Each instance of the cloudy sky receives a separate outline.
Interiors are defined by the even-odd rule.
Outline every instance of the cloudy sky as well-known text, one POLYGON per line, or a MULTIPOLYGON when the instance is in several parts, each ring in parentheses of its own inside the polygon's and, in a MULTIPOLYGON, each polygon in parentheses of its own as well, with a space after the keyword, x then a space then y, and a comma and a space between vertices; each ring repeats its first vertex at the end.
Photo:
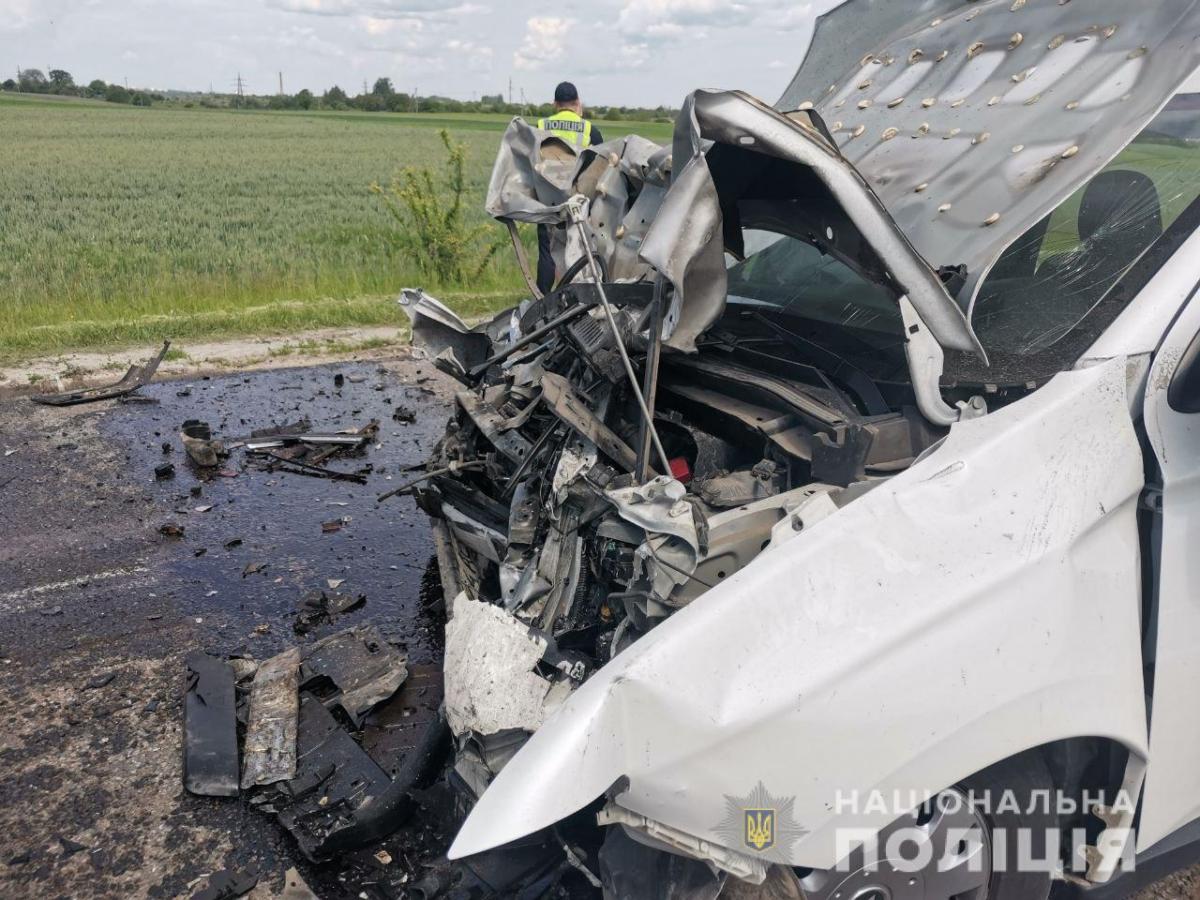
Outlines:
POLYGON ((18 67, 68 69, 80 82, 100 78, 142 87, 230 91, 239 72, 253 93, 273 93, 281 70, 288 93, 306 87, 317 93, 335 83, 354 93, 381 74, 391 77, 397 88, 469 99, 479 94, 506 91, 511 76, 516 100, 523 89, 530 100, 547 98, 556 82, 566 77, 578 83, 585 100, 598 104, 675 105, 694 87, 744 88, 770 101, 777 98, 807 46, 813 17, 838 0, 585 0, 484 2, 473 0, 0 0, 0 72, 15 72, 18 67))

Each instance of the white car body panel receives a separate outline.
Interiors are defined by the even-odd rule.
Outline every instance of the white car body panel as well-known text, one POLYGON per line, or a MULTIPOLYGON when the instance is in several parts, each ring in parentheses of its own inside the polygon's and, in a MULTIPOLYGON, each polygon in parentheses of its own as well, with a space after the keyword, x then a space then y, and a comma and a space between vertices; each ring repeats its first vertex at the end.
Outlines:
POLYGON ((1138 839, 1139 852, 1200 817, 1200 700, 1196 699, 1200 676, 1200 552, 1200 415, 1179 413, 1167 406, 1167 390, 1180 360, 1193 338, 1200 332, 1200 303, 1193 297, 1167 335, 1150 372, 1145 400, 1145 426, 1163 474, 1161 555, 1153 711, 1150 736, 1151 763, 1148 769, 1138 839))
POLYGON ((1147 737, 1140 640, 1140 571, 1136 508, 1144 480, 1141 449, 1129 414, 1126 359, 1117 358, 1056 376, 1039 391, 993 414, 954 425, 945 441, 911 468, 770 550, 653 630, 592 676, 545 723, 492 783, 461 830, 450 854, 453 859, 497 847, 552 824, 587 805, 624 777, 629 781, 616 800, 622 807, 714 844, 729 843, 716 831, 725 813, 725 796, 743 796, 760 781, 774 797, 794 797, 796 822, 807 831, 781 862, 826 869, 838 863, 836 828, 882 828, 895 813, 838 813, 838 799, 852 792, 935 792, 1029 747, 1076 736, 1109 737, 1145 758, 1147 737))

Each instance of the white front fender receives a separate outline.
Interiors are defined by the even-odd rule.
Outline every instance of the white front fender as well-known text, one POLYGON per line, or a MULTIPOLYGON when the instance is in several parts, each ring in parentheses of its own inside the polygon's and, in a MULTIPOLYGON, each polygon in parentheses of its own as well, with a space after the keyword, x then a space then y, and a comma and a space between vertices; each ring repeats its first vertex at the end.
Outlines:
POLYGON ((981 419, 958 423, 940 447, 912 468, 772 550, 666 621, 593 676, 550 718, 494 781, 460 831, 449 855, 456 858, 502 845, 575 813, 625 777, 619 805, 688 834, 745 852, 719 827, 727 814, 726 797, 747 797, 760 782, 774 799, 794 798, 794 820, 808 833, 783 850, 784 862, 826 869, 837 863, 836 828, 881 828, 901 810, 849 810, 852 795, 935 792, 1024 749, 1077 735, 1113 738, 1144 758, 1146 730, 1139 637, 1139 561, 1135 510, 1143 480, 1140 448, 1128 412, 1123 359, 1081 371, 1060 374, 1035 394, 981 419))

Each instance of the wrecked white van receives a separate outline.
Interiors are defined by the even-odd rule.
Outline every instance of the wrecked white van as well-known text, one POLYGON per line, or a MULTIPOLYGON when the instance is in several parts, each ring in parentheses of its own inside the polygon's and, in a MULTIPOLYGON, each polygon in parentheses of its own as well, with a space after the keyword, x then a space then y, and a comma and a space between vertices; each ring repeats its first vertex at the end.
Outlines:
POLYGON ((699 91, 687 98, 670 149, 631 137, 578 153, 519 120, 511 125, 493 175, 488 211, 502 220, 549 224, 562 277, 555 290, 472 330, 423 292, 405 292, 416 342, 463 383, 456 414, 415 492, 433 521, 448 604, 445 713, 455 739, 454 779, 472 809, 451 850, 507 897, 554 866, 527 848, 540 845, 613 897, 1038 900, 1054 891, 1115 895, 1186 860, 1200 838, 1200 553, 1200 300, 1200 95, 1179 92, 1200 61, 1200 2, 1173 0, 1135 6, 1114 0, 851 0, 820 20, 808 57, 774 108, 738 92, 699 91))

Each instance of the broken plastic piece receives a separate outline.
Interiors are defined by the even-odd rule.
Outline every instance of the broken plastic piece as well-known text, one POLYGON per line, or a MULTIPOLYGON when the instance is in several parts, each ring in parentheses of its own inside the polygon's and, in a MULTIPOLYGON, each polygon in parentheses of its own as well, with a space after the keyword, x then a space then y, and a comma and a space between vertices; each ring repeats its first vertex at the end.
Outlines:
POLYGON ((238 754, 235 709, 235 688, 234 671, 226 662, 201 651, 194 651, 186 656, 187 684, 184 703, 184 786, 190 793, 208 796, 236 796, 238 792, 238 754))

